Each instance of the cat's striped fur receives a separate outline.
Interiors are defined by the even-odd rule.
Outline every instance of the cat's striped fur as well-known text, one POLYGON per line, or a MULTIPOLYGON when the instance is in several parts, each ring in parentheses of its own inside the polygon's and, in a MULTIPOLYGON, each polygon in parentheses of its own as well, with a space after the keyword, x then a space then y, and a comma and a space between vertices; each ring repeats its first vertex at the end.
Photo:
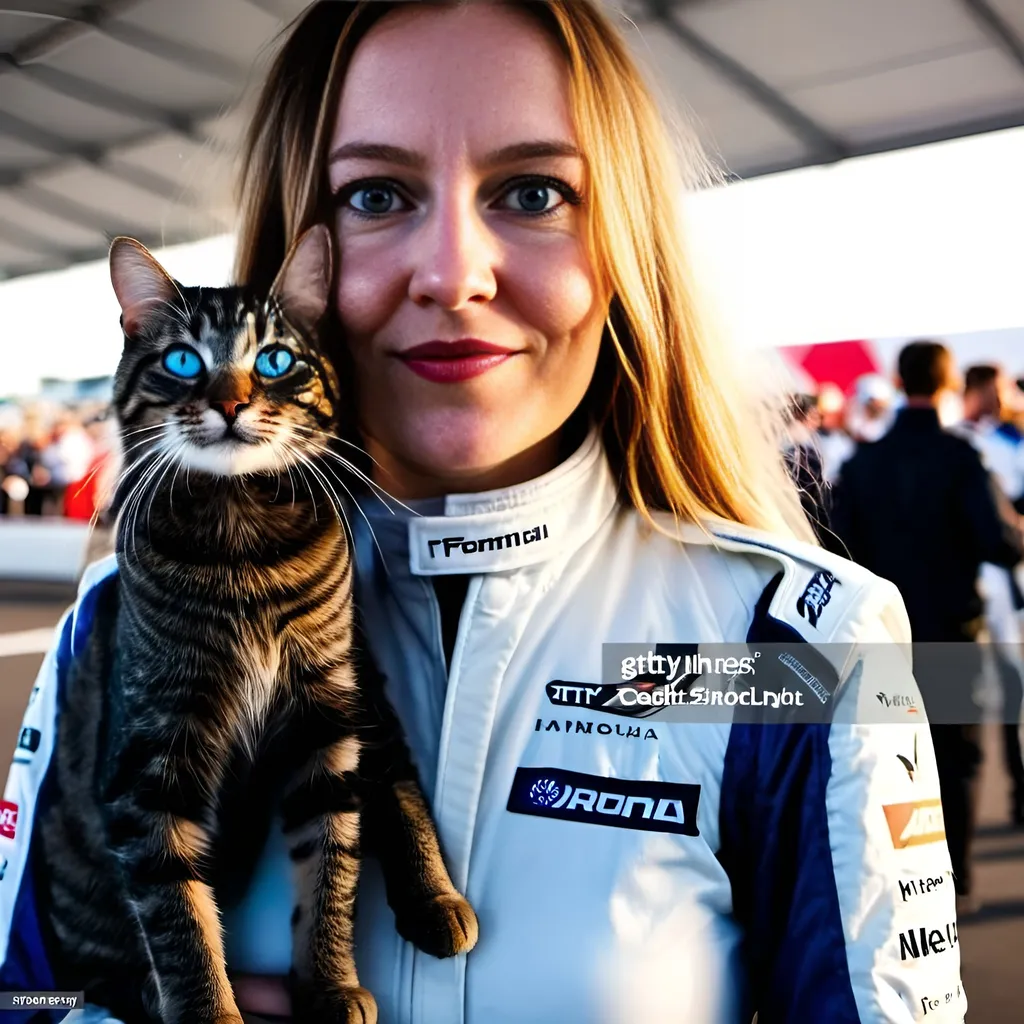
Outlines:
POLYGON ((352 559, 332 495, 338 464, 327 448, 339 401, 338 381, 310 338, 327 303, 331 243, 325 229, 312 229, 293 250, 268 302, 259 303, 239 289, 185 289, 172 282, 138 243, 115 241, 110 260, 127 342, 114 387, 126 458, 118 495, 118 576, 103 590, 91 639, 70 670, 51 793, 37 833, 37 864, 47 895, 42 911, 59 990, 81 990, 128 1022, 157 1020, 172 1024, 242 1024, 226 969, 217 902, 238 898, 264 836, 270 810, 279 800, 295 871, 293 1002, 296 1019, 320 1023, 376 1020, 373 998, 358 984, 352 953, 352 915, 362 838, 380 856, 400 932, 436 956, 464 952, 476 942, 476 919, 446 873, 434 828, 394 716, 370 665, 361 662, 352 602, 352 559), (259 373, 258 353, 282 346, 295 358, 288 373, 272 380, 259 373), (182 345, 202 359, 203 371, 187 380, 169 371, 164 356, 173 345, 179 371, 197 366, 182 345))

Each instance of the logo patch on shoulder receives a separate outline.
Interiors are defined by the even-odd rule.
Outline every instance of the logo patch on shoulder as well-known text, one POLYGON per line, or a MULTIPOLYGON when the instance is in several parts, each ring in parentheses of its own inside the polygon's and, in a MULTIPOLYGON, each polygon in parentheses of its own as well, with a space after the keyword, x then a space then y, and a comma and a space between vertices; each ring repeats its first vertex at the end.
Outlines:
POLYGON ((698 836, 697 815, 701 789, 699 784, 623 780, 547 767, 531 768, 519 767, 516 771, 507 805, 511 812, 621 828, 698 836))
POLYGON ((796 606, 800 615, 808 620, 811 626, 816 627, 822 613, 830 600, 833 587, 842 584, 832 573, 825 570, 818 570, 814 574, 807 586, 797 601, 796 606))
POLYGON ((0 800, 0 836, 12 840, 15 838, 18 815, 18 804, 4 800, 0 800))

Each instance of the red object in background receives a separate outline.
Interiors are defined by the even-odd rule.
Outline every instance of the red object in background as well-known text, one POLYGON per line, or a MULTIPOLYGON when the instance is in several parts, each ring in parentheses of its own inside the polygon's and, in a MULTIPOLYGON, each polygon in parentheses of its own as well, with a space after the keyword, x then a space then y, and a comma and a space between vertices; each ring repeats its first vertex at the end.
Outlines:
POLYGON ((848 396, 852 393, 855 380, 866 373, 882 373, 881 364, 870 342, 862 339, 810 345, 781 347, 781 351, 786 359, 803 371, 819 384, 834 383, 848 396))
POLYGON ((0 800, 0 836, 13 840, 15 838, 18 815, 18 804, 4 800, 0 800))
POLYGON ((84 478, 71 484, 65 489, 63 514, 66 518, 84 521, 90 521, 96 509, 96 500, 98 483, 102 473, 102 466, 107 457, 105 452, 94 457, 84 478))

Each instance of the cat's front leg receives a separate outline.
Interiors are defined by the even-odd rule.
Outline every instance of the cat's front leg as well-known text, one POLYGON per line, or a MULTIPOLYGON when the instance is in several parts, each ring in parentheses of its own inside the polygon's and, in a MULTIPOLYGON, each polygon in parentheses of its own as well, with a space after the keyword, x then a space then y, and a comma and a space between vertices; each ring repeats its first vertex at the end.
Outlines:
POLYGON ((372 665, 362 666, 367 718, 360 770, 365 804, 363 822, 365 852, 375 854, 382 866, 388 902, 394 912, 398 932, 422 950, 440 958, 467 953, 476 945, 479 933, 478 922, 471 904, 456 890, 445 865, 436 828, 396 716, 384 696, 382 685, 372 665))
POLYGON ((353 736, 345 736, 315 752, 297 784, 286 793, 282 805, 283 827, 289 842, 289 854, 295 869, 297 899, 292 918, 293 952, 292 996, 294 1018, 302 1024, 376 1024, 377 1006, 370 992, 359 985, 353 951, 353 917, 360 862, 360 813, 354 775, 359 759, 359 741, 353 736))
POLYGON ((204 867, 211 840, 203 824, 210 792, 217 784, 196 774, 196 765, 184 756, 185 751, 200 749, 201 739, 186 723, 176 734, 174 746, 181 756, 155 756, 153 739, 137 734, 112 754, 114 768, 104 790, 104 815, 110 846, 120 864, 128 898, 140 930, 140 938, 152 968, 150 990, 156 995, 150 1012, 164 1024, 243 1024, 227 975, 219 913, 204 867))

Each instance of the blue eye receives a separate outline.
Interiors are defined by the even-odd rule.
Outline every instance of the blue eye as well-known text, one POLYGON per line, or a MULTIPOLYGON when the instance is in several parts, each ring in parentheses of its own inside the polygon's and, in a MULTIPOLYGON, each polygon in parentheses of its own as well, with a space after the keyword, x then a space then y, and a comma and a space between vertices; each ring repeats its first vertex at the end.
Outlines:
POLYGON ((193 379, 199 376, 204 368, 203 362, 198 354, 192 349, 182 345, 177 345, 168 349, 163 356, 163 365, 166 370, 177 377, 185 379, 193 379))
POLYGON ((336 194, 336 200, 346 212, 363 219, 372 220, 412 209, 410 203, 403 197, 397 184, 385 179, 361 179, 339 190, 336 194))
POLYGON ((511 191, 508 196, 517 198, 517 202, 513 204, 512 208, 524 213, 539 213, 546 212, 557 207, 565 199, 549 186, 539 184, 519 187, 511 191))
POLYGON ((269 378, 278 378, 287 373, 295 363, 295 357, 289 349, 279 346, 275 346, 262 351, 257 357, 255 363, 255 369, 261 376, 269 378))

